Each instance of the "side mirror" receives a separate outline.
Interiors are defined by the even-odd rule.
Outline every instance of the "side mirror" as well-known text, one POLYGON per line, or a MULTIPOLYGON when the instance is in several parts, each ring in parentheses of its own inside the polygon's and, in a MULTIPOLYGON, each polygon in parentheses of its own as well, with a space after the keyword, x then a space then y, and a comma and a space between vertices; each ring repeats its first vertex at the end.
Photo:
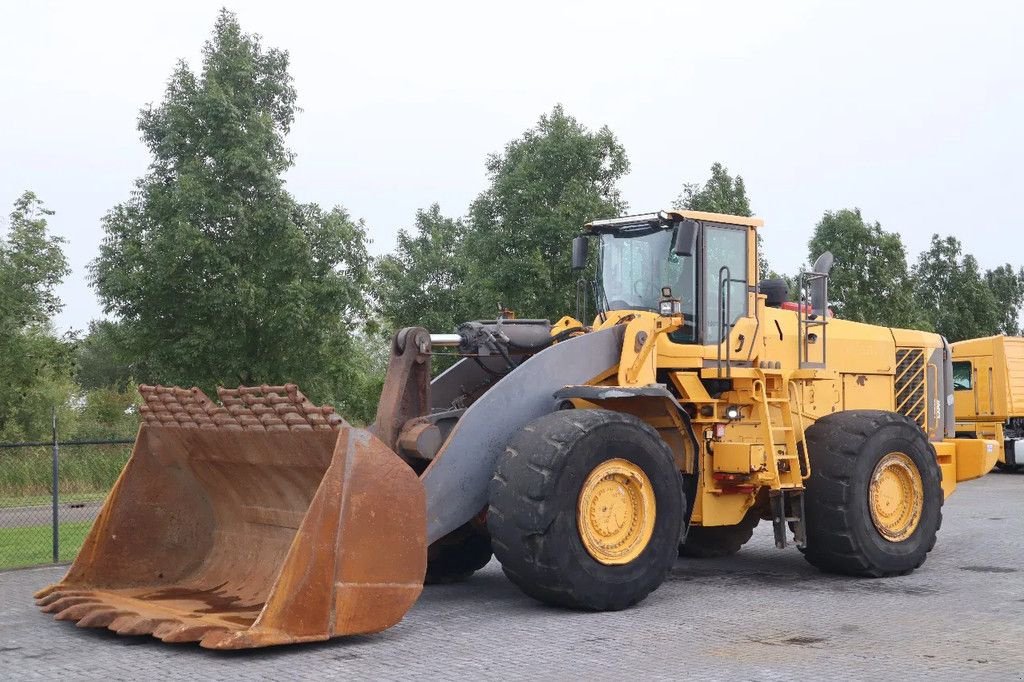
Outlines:
POLYGON ((584 236, 578 236, 573 239, 572 246, 572 270, 581 270, 586 267, 588 252, 588 238, 584 236))
POLYGON ((675 223, 675 234, 672 247, 672 252, 678 256, 693 256, 696 250, 696 240, 699 224, 697 221, 690 219, 684 219, 675 223))
POLYGON ((817 258, 811 269, 812 273, 820 276, 813 279, 810 286, 810 291, 813 314, 817 317, 824 318, 828 311, 827 290, 828 276, 834 261, 832 252, 826 251, 817 258))
POLYGON ((821 274, 828 275, 832 267, 834 260, 833 254, 829 251, 826 251, 819 256, 815 261, 811 269, 812 272, 821 274))

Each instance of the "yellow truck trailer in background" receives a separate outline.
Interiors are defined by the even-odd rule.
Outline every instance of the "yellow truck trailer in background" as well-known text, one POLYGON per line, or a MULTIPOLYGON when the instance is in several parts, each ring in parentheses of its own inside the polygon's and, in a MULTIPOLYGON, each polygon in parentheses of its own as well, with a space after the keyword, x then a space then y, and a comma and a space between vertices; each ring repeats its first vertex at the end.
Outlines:
POLYGON ((993 336, 952 343, 954 398, 954 410, 958 437, 975 437, 993 440, 1002 445, 996 466, 1005 470, 1024 470, 1024 337, 993 336))

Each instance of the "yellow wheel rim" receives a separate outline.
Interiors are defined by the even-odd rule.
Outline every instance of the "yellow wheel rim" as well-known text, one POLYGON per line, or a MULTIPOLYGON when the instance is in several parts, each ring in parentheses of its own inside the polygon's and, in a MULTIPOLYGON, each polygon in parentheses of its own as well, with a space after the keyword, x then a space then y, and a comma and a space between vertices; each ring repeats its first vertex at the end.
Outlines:
POLYGON ((907 539, 914 532, 921 518, 924 501, 922 478, 918 469, 910 457, 900 452, 893 452, 884 456, 876 466, 872 476, 869 492, 869 507, 873 523, 882 536, 889 541, 898 542, 907 539))
POLYGON ((653 533, 656 509, 654 493, 649 479, 640 467, 627 460, 616 458, 607 460, 594 468, 585 481, 578 499, 577 525, 583 546, 594 559, 603 564, 618 565, 629 563, 644 551, 653 533))

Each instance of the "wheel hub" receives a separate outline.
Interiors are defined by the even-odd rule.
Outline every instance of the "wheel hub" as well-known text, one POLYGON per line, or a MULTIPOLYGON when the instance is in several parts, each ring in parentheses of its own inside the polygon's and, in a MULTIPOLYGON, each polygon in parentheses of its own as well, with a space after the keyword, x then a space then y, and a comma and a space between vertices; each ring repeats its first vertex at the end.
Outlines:
POLYGON ((917 527, 921 518, 924 501, 924 495, 922 479, 917 467, 909 456, 900 452, 893 452, 884 456, 877 464, 872 475, 869 491, 869 507, 872 520, 876 528, 885 539, 894 542, 899 542, 909 538, 917 527))
POLYGON ((656 509, 654 493, 648 478, 641 468, 628 460, 617 458, 607 460, 593 469, 584 483, 578 499, 577 524, 581 540, 588 553, 602 564, 617 565, 629 563, 643 552, 653 533, 656 509))

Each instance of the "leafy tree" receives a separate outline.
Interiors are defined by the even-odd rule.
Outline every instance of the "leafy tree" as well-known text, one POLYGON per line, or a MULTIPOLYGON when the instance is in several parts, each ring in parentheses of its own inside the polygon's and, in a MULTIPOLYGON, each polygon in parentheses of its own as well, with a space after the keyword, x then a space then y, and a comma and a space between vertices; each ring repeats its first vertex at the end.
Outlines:
POLYGON ((929 249, 921 254, 913 270, 915 282, 915 298, 934 330, 952 341, 994 335, 1005 320, 1005 312, 1000 309, 996 296, 983 278, 975 258, 969 254, 963 254, 959 240, 951 236, 943 238, 936 234, 932 237, 929 249))
POLYGON ((835 259, 829 283, 829 299, 838 317, 855 321, 894 327, 921 327, 923 322, 922 316, 914 304, 904 245, 898 233, 885 231, 878 222, 872 223, 864 220, 858 208, 826 212, 817 225, 808 245, 809 263, 825 251, 831 251, 835 259))
MULTIPOLYGON (((753 215, 743 179, 740 175, 732 176, 724 165, 716 161, 711 168, 711 177, 704 183, 685 183, 682 191, 673 203, 673 208, 680 210, 703 211, 749 217, 753 215)), ((758 265, 758 275, 761 280, 778 276, 770 270, 767 260, 763 255, 763 238, 759 231, 757 238, 757 243, 759 260, 758 265)))
POLYGON ((679 209, 720 213, 749 217, 753 215, 747 195, 743 178, 738 175, 734 176, 730 175, 727 168, 718 161, 711 166, 711 176, 704 184, 690 183, 684 184, 682 191, 673 204, 673 208, 679 209))
POLYGON ((467 304, 466 286, 469 269, 469 257, 465 245, 465 226, 461 221, 443 216, 436 202, 429 209, 417 211, 414 231, 399 230, 395 252, 380 259, 375 263, 374 276, 378 311, 389 331, 408 326, 421 326, 436 332, 454 331, 456 325, 475 316, 467 304))
MULTIPOLYGON (((115 386, 91 389, 82 394, 78 411, 77 427, 74 431, 74 436, 80 438, 128 438, 134 436, 139 424, 138 407, 141 399, 134 387, 126 386, 115 386)), ((66 428, 61 431, 67 433, 66 428)))
POLYGON ((84 390, 103 389, 124 389, 132 383, 135 370, 129 349, 131 345, 124 324, 109 320, 94 320, 89 323, 88 332, 84 338, 78 342, 75 351, 75 379, 84 390))
POLYGON ((66 341, 53 337, 49 320, 63 307, 55 291, 69 270, 62 248, 63 240, 49 233, 47 218, 54 214, 31 192, 26 191, 15 201, 6 236, 0 240, 0 356, 0 386, 0 439, 40 438, 48 434, 51 410, 55 404, 67 410, 67 400, 73 388, 70 379, 70 349, 66 341))
POLYGON ((1017 335, 1021 334, 1020 319, 1021 306, 1024 306, 1024 267, 1015 272, 1010 264, 1005 264, 985 273, 985 281, 995 297, 998 312, 1001 317, 996 332, 1010 335, 1017 335))
POLYGON ((502 153, 489 156, 486 165, 491 185, 470 205, 467 243, 470 255, 466 310, 474 317, 494 316, 499 304, 515 310, 520 316, 557 318, 574 311, 578 274, 571 271, 570 240, 590 220, 619 215, 626 207, 617 184, 629 167, 625 151, 607 126, 595 131, 588 130, 559 105, 518 138, 508 143, 502 153))
POLYGON ((140 379, 213 388, 215 384, 298 382, 309 385, 330 365, 345 376, 331 378, 344 383, 349 365, 333 365, 336 349, 354 347, 350 340, 365 315, 364 290, 370 278, 365 229, 340 207, 327 211, 314 204, 300 204, 285 190, 282 175, 294 161, 284 142, 294 118, 296 96, 285 51, 264 48, 258 36, 243 33, 234 15, 223 9, 202 54, 202 69, 196 74, 182 61, 173 72, 161 104, 143 109, 137 125, 152 156, 147 174, 136 182, 131 199, 112 208, 102 221, 106 235, 90 275, 106 311, 119 317, 140 379))

